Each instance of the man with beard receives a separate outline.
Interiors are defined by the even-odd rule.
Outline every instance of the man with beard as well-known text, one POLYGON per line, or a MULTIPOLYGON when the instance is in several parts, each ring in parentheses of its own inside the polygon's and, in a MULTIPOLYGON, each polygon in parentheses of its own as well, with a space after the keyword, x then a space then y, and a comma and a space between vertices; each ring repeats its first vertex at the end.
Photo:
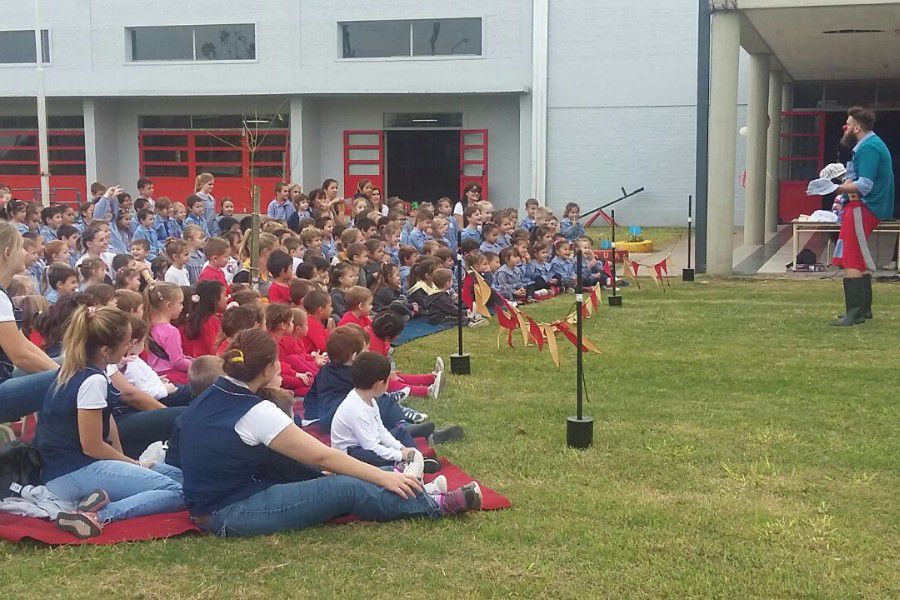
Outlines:
POLYGON ((872 317, 871 307, 872 301, 871 273, 876 268, 868 247, 867 239, 880 220, 892 218, 895 191, 891 155, 883 141, 873 131, 876 115, 870 110, 859 107, 851 107, 848 112, 841 144, 852 148, 852 158, 845 181, 835 191, 848 196, 838 242, 835 248, 833 264, 844 269, 844 290, 846 311, 844 316, 832 322, 833 326, 849 326, 859 324, 872 317))

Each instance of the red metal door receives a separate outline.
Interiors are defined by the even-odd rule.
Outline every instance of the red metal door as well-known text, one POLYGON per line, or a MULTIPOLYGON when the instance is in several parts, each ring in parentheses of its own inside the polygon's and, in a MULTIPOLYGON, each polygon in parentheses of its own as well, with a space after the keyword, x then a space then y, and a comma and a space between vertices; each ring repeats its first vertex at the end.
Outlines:
POLYGON ((460 197, 462 197, 464 188, 471 183, 478 183, 482 190, 482 199, 488 200, 488 129, 483 129, 460 130, 460 197))
POLYGON ((382 190, 382 197, 388 196, 384 187, 384 132, 380 130, 344 130, 344 198, 352 198, 356 192, 359 181, 366 179, 370 180, 374 186, 382 190))
POLYGON ((795 219, 801 214, 809 214, 822 206, 820 196, 806 196, 807 183, 818 176, 825 163, 825 139, 826 113, 819 111, 783 111, 782 117, 779 198, 779 222, 785 223, 795 219))
MULTIPOLYGON (((48 149, 51 195, 50 202, 77 205, 87 194, 84 133, 82 129, 48 129, 48 149)), ((0 181, 11 188, 13 197, 25 200, 35 200, 40 198, 40 166, 37 130, 0 130, 0 181)))
POLYGON ((251 185, 259 185, 261 189, 261 204, 265 206, 268 197, 272 195, 275 182, 288 181, 290 172, 288 131, 282 129, 253 132, 254 141, 246 131, 239 129, 207 130, 164 130, 144 129, 139 132, 140 173, 154 181, 156 196, 167 196, 176 201, 181 201, 194 192, 195 177, 201 172, 209 172, 215 176, 214 196, 220 201, 226 197, 232 198, 237 213, 249 213, 252 205, 251 185), (251 145, 255 147, 251 166, 251 145))

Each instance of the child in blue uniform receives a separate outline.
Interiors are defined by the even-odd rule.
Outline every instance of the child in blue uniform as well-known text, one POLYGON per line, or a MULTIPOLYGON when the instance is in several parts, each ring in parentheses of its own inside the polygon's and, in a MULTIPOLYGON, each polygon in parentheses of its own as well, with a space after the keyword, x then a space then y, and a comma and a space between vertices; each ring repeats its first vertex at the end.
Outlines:
POLYGON ((560 286, 564 288, 574 288, 576 280, 576 273, 574 260, 572 258, 572 251, 571 244, 565 240, 559 240, 554 245, 555 255, 550 264, 553 275, 559 279, 560 286))
POLYGON ((237 334, 223 357, 225 374, 195 400, 184 415, 180 439, 186 504, 194 520, 202 529, 224 536, 248 536, 309 527, 343 515, 353 514, 365 520, 384 521, 420 516, 435 518, 481 508, 481 493, 474 481, 455 491, 433 495, 424 492, 416 477, 364 464, 340 451, 324 445, 296 426, 291 419, 270 402, 263 400, 256 394, 279 374, 276 344, 266 333, 258 330, 248 330, 237 334), (335 474, 300 482, 276 483, 260 476, 270 451, 335 474))
POLYGON ((574 241, 579 238, 585 236, 585 228, 579 221, 580 207, 577 203, 571 202, 566 205, 564 213, 564 217, 560 223, 559 233, 564 236, 570 241, 574 241))
POLYGON ((49 491, 64 500, 77 504, 77 511, 59 513, 57 520, 58 527, 81 538, 97 536, 107 522, 150 514, 178 511, 184 506, 179 480, 181 471, 167 465, 144 465, 123 454, 117 428, 110 411, 118 404, 118 391, 110 384, 106 366, 118 364, 131 344, 131 326, 125 313, 113 308, 80 307, 73 313, 63 340, 64 360, 55 385, 48 391, 38 420, 37 445, 44 462, 43 479, 49 491))

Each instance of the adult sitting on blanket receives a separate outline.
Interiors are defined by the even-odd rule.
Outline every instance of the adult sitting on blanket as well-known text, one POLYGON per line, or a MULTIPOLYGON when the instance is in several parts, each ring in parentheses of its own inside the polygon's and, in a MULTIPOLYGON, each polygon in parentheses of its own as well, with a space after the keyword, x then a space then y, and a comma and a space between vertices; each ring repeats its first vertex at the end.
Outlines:
POLYGON ((849 326, 859 324, 872 317, 872 298, 871 273, 876 268, 868 247, 868 237, 882 219, 891 219, 895 192, 891 154, 882 140, 873 131, 876 115, 870 110, 859 107, 851 107, 848 112, 841 144, 849 147, 853 144, 851 168, 848 172, 849 177, 835 190, 839 194, 846 194, 850 199, 846 205, 838 242, 835 248, 833 264, 844 269, 844 288, 846 312, 842 317, 832 322, 833 326, 849 326))
POLYGON ((24 336, 20 330, 21 311, 15 307, 6 290, 13 278, 24 270, 25 252, 23 248, 23 239, 15 225, 8 222, 0 222, 0 423, 15 420, 39 410, 47 391, 54 382, 59 365, 24 336))
POLYGON ((480 499, 475 483, 442 495, 438 499, 425 492, 416 477, 368 465, 323 444, 296 426, 292 419, 270 402, 262 400, 256 393, 278 376, 279 367, 276 343, 261 330, 247 330, 238 334, 223 357, 225 375, 194 401, 183 417, 181 436, 181 456, 186 504, 195 522, 203 529, 222 536, 255 535, 308 527, 340 516, 352 514, 366 520, 385 521, 418 516, 436 518, 478 508, 480 499), (335 474, 301 482, 278 484, 258 478, 269 449, 296 460, 335 474))
POLYGON ((115 419, 112 414, 118 396, 107 375, 107 368, 118 364, 132 343, 130 322, 127 315, 115 308, 79 307, 72 316, 63 340, 64 360, 56 383, 46 395, 38 420, 37 447, 44 462, 42 476, 48 490, 63 500, 77 504, 77 511, 57 515, 57 526, 83 539, 100 534, 105 523, 145 515, 182 510, 184 505, 179 480, 181 471, 165 464, 145 465, 123 454, 115 419))

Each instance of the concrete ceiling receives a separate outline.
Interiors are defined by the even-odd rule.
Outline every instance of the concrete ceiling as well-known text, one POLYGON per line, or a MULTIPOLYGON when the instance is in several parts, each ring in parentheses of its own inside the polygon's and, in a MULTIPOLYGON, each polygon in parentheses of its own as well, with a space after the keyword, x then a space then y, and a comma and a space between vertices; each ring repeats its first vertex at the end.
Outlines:
MULTIPOLYGON (((791 77, 796 80, 900 79, 900 3, 867 5, 862 3, 854 6, 822 6, 803 8, 746 9, 742 11, 762 39, 791 77), (823 33, 841 30, 880 30, 874 33, 823 33)), ((746 48, 753 52, 757 48, 746 48)))

